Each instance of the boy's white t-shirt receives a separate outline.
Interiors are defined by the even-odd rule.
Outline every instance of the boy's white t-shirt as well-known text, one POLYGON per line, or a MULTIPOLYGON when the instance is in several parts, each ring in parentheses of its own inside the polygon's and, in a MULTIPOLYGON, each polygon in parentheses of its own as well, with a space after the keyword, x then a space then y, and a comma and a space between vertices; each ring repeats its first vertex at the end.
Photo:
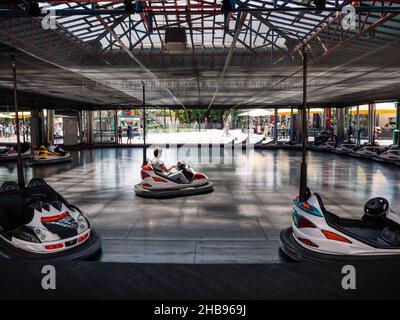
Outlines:
POLYGON ((164 163, 160 158, 154 158, 152 161, 152 165, 155 169, 163 172, 163 169, 160 167, 165 164, 164 163))

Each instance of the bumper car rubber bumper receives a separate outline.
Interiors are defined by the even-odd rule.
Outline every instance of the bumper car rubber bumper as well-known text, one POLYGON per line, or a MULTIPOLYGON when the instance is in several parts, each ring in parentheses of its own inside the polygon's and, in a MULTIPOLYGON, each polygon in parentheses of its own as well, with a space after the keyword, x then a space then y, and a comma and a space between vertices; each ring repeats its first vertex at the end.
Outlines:
POLYGON ((330 152, 335 148, 327 148, 316 146, 311 146, 311 148, 310 149, 314 151, 326 152, 330 152))
POLYGON ((101 237, 93 230, 92 230, 89 238, 82 244, 78 246, 61 252, 40 254, 26 251, 15 247, 7 242, 0 240, 0 260, 11 259, 21 259, 44 260, 59 261, 82 260, 87 260, 95 256, 101 252, 101 237))
POLYGON ((54 159, 46 160, 32 160, 31 165, 35 166, 36 165, 41 165, 54 164, 70 162, 74 159, 71 157, 67 157, 65 158, 54 159))
POLYGON ((377 162, 392 164, 396 164, 400 161, 398 160, 392 160, 383 158, 378 156, 374 156, 372 159, 377 162))
POLYGON ((292 227, 280 231, 280 248, 287 256, 296 261, 301 262, 327 263, 338 262, 338 263, 345 262, 353 262, 376 261, 400 261, 400 254, 396 255, 365 255, 361 256, 349 255, 343 255, 329 254, 321 253, 306 249, 302 246, 294 239, 292 227))
MULTIPOLYGON (((19 156, 0 156, 0 162, 11 161, 16 161, 18 157, 19 156)), ((25 154, 27 155, 22 155, 22 159, 28 159, 32 156, 29 154, 25 154)))
POLYGON ((353 157, 361 159, 371 159, 375 156, 373 155, 368 155, 357 153, 350 152, 349 154, 352 158, 353 157))
POLYGON ((352 151, 350 150, 341 150, 331 149, 331 152, 335 154, 344 155, 346 155, 350 153, 352 151))
POLYGON ((152 190, 143 188, 142 183, 135 185, 134 189, 135 195, 146 198, 156 198, 154 199, 163 198, 171 198, 175 197, 195 195, 204 194, 214 191, 213 182, 207 182, 206 184, 196 187, 192 187, 161 190, 152 190))

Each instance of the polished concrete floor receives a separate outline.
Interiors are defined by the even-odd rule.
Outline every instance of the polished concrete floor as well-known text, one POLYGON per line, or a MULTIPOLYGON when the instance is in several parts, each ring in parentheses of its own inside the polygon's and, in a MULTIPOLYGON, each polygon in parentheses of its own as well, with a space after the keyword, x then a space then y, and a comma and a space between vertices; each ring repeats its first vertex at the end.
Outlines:
MULTIPOLYGON (((25 166, 25 174, 27 179, 33 176, 43 177, 59 192, 86 212, 94 226, 103 237, 103 251, 101 261, 158 263, 263 263, 283 261, 279 254, 279 231, 290 225, 291 200, 297 195, 300 158, 300 151, 266 150, 235 151, 232 157, 229 152, 203 158, 193 155, 186 158, 196 168, 208 175, 215 185, 215 191, 211 194, 163 200, 152 200, 135 197, 132 186, 140 181, 141 149, 126 149, 100 149, 72 152, 74 159, 73 163, 36 168, 25 166)), ((366 200, 377 195, 388 199, 395 210, 400 211, 399 197, 400 193, 400 172, 398 167, 338 155, 310 152, 308 159, 309 186, 322 194, 328 209, 343 216, 361 216, 366 200)), ((14 163, 0 163, 0 182, 16 179, 16 168, 14 163)), ((172 164, 180 157, 175 149, 166 149, 164 157, 167 164, 172 164)))

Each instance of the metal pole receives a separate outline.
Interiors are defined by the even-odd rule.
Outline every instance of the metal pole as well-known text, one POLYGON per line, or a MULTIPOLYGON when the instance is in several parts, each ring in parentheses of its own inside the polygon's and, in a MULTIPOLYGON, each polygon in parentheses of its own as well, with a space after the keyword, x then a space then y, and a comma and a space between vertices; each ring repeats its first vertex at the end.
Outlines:
POLYGON ((398 145, 400 144, 400 136, 399 132, 400 128, 400 100, 396 101, 396 129, 395 134, 393 138, 393 144, 398 145))
POLYGON ((311 128, 312 128, 312 124, 310 120, 310 107, 308 107, 307 110, 307 132, 305 133, 306 135, 306 140, 307 138, 306 142, 308 142, 308 136, 310 128, 310 124, 311 124, 311 128))
POLYGON ((307 187, 307 151, 306 147, 307 125, 306 113, 307 105, 307 48, 305 44, 302 48, 303 58, 303 96, 302 119, 302 159, 300 175, 300 184, 299 195, 300 201, 306 201, 307 187))
POLYGON ((369 132, 368 130, 369 136, 369 143, 375 144, 375 115, 376 117, 375 110, 375 104, 373 103, 369 103, 368 106, 368 116, 369 132))
POLYGON ((93 145, 94 144, 93 127, 93 112, 95 111, 87 111, 87 141, 89 145, 93 145))
POLYGON ((164 105, 164 132, 166 129, 166 108, 164 105))
POLYGON ((26 129, 25 131, 26 127, 25 122, 25 117, 23 112, 22 115, 23 119, 22 117, 23 129, 24 131, 22 133, 23 139, 23 143, 27 142, 26 141, 26 137, 25 135, 26 129))
POLYGON ((361 144, 361 140, 360 125, 360 118, 359 109, 359 105, 357 105, 357 124, 356 122, 357 130, 357 144, 359 145, 361 144))
POLYGON ((274 141, 277 142, 278 142, 278 125, 277 127, 278 121, 277 123, 278 117, 278 109, 279 108, 275 107, 274 114, 274 141))
POLYGON ((400 130, 400 101, 399 99, 396 103, 396 129, 399 130, 400 130))
POLYGON ((372 109, 372 117, 371 121, 372 129, 372 144, 375 144, 375 140, 376 140, 375 136, 376 120, 376 105, 375 103, 371 105, 372 109))
POLYGON ((294 112, 293 107, 291 107, 290 122, 290 138, 289 143, 292 143, 294 136, 294 112))
POLYGON ((146 164, 147 162, 146 149, 146 113, 145 94, 145 85, 146 84, 142 83, 143 85, 142 90, 143 88, 143 113, 142 111, 143 119, 143 164, 146 164))
POLYGON ((247 119, 247 139, 248 143, 250 143, 249 141, 250 127, 250 123, 249 112, 248 110, 247 119))
POLYGON ((17 159, 17 166, 18 184, 21 189, 25 188, 25 184, 23 170, 23 162, 21 152, 20 133, 20 129, 19 124, 20 126, 18 111, 17 90, 16 60, 14 55, 11 56, 12 64, 13 79, 14 101, 15 114, 16 122, 17 146, 17 150, 18 154, 17 159))
POLYGON ((344 108, 336 108, 336 112, 337 130, 337 139, 340 143, 344 141, 344 128, 345 130, 344 121, 344 108))
POLYGON ((114 115, 114 135, 115 143, 118 144, 118 110, 115 110, 114 115))
POLYGON ((99 110, 98 113, 99 121, 100 137, 100 142, 103 143, 103 137, 102 122, 102 117, 101 110, 99 110))
POLYGON ((348 140, 350 143, 351 139, 350 128, 353 128, 352 117, 352 108, 350 107, 348 108, 346 108, 346 109, 348 116, 348 126, 347 130, 348 136, 348 140))

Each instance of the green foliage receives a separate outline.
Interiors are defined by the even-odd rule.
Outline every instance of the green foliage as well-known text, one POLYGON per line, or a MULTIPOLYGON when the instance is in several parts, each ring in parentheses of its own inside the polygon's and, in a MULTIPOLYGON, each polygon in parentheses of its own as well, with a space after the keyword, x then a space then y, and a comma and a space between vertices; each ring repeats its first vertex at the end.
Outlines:
POLYGON ((212 109, 208 111, 205 109, 188 109, 189 122, 193 122, 197 121, 198 122, 204 122, 205 119, 208 115, 208 121, 212 121, 223 122, 224 114, 229 112, 230 111, 219 109, 212 109))
MULTIPOLYGON (((187 109, 188 118, 190 123, 199 122, 203 122, 208 115, 208 121, 212 121, 223 122, 224 116, 228 114, 230 110, 216 109, 212 109, 208 111, 208 113, 206 109, 187 109)), ((187 123, 187 118, 185 109, 176 109, 171 111, 172 117, 179 119, 179 123, 187 123)), ((152 111, 154 115, 160 116, 164 116, 164 110, 159 110, 152 111)), ((166 112, 166 116, 169 117, 169 111, 167 108, 166 112)))
POLYGON ((185 110, 181 109, 179 110, 174 110, 173 113, 178 120, 179 118, 180 123, 186 123, 186 114, 185 110))

